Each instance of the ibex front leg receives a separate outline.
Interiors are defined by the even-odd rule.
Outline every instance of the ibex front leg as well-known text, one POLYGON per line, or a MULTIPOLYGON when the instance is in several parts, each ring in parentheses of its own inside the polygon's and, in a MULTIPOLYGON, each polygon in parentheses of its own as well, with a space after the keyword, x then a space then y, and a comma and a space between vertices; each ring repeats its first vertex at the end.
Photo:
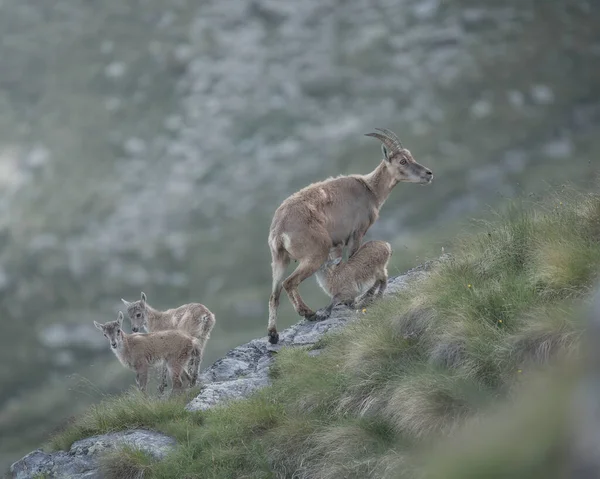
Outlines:
POLYGON ((136 383, 139 389, 144 393, 146 392, 146 388, 148 380, 148 367, 145 365, 138 368, 136 368, 136 383))
POLYGON ((341 295, 334 295, 329 305, 325 307, 320 309, 316 312, 314 316, 306 318, 312 321, 321 321, 325 320, 329 318, 333 309, 336 305, 340 303, 341 295))

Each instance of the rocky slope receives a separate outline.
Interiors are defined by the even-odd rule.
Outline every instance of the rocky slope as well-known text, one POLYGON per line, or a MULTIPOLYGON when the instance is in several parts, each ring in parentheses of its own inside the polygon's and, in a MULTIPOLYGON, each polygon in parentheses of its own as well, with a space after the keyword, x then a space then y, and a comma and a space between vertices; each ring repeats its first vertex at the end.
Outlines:
MULTIPOLYGON (((353 311, 344 306, 339 306, 334 309, 330 318, 321 322, 311 322, 303 320, 280 333, 280 343, 274 346, 269 344, 265 338, 256 339, 233 349, 205 370, 201 376, 203 388, 199 395, 185 407, 191 411, 207 409, 234 399, 240 399, 269 384, 269 368, 277 351, 284 347, 314 346, 325 333, 339 328, 352 319, 360 311, 353 311)), ((160 433, 144 430, 130 430, 91 437, 74 443, 69 451, 59 451, 47 453, 39 449, 32 452, 13 464, 10 469, 13 479, 34 479, 40 476, 77 479, 101 479, 98 459, 106 452, 114 448, 126 446, 140 449, 158 460, 171 449, 176 441, 160 433)), ((402 275, 390 279, 386 294, 392 294, 400 290, 409 281, 417 280, 433 264, 429 262, 402 275)), ((306 354, 319 355, 319 349, 312 347, 306 354)))

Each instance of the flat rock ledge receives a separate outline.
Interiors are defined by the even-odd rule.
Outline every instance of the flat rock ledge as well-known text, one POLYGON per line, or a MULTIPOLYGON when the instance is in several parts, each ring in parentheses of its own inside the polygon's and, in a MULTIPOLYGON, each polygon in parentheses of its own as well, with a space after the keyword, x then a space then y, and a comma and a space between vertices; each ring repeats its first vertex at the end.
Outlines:
MULTIPOLYGON (((269 369, 275 354, 283 347, 314 346, 325 333, 340 328, 349 321, 357 317, 358 313, 344 306, 337 306, 328 320, 317 322, 311 322, 304 320, 280 332, 280 339, 277 345, 270 345, 265 337, 256 339, 233 349, 205 370, 200 376, 203 388, 199 395, 186 405, 188 411, 206 410, 232 400, 246 397, 252 393, 270 384, 269 369)), ((98 457, 103 453, 113 448, 128 446, 139 449, 159 460, 173 448, 176 442, 173 438, 154 431, 136 429, 95 436, 75 442, 68 452, 61 451, 46 453, 39 449, 30 453, 12 465, 10 469, 13 479, 59 478, 78 479, 98 479, 103 478, 99 469, 98 457)), ((436 260, 428 262, 389 280, 386 295, 396 293, 401 290, 410 282, 424 276, 436 260)), ((319 355, 320 349, 312 349, 307 354, 319 355)))
POLYGON ((39 449, 30 453, 12 465, 10 471, 14 479, 53 478, 78 479, 98 479, 102 478, 99 468, 98 459, 100 455, 112 449, 127 446, 141 450, 157 460, 162 459, 175 445, 175 439, 157 432, 140 429, 135 429, 90 437, 73 443, 69 451, 61 451, 46 453, 39 449))

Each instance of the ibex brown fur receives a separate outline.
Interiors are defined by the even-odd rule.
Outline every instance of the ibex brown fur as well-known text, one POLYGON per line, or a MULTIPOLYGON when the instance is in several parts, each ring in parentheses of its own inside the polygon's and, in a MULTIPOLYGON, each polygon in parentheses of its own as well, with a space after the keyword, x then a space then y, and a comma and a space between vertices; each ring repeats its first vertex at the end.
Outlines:
POLYGON ((181 376, 191 383, 191 379, 185 369, 192 359, 200 354, 201 345, 198 340, 181 331, 171 330, 145 334, 141 333, 125 334, 122 328, 123 313, 119 312, 117 320, 101 324, 94 321, 94 325, 100 330, 109 341, 111 349, 122 364, 126 367, 136 372, 136 382, 140 390, 145 392, 148 379, 148 371, 150 367, 159 362, 164 362, 170 374, 174 393, 182 388, 181 376))
POLYGON ((405 149, 396 135, 389 130, 377 129, 383 133, 370 133, 366 135, 378 138, 382 143, 383 160, 375 170, 366 175, 341 176, 309 185, 286 199, 275 212, 270 229, 268 243, 271 251, 273 283, 269 306, 268 336, 271 343, 277 343, 279 338, 276 327, 277 315, 281 290, 285 289, 297 313, 309 319, 324 319, 328 316, 326 310, 320 310, 315 314, 303 301, 298 291, 300 283, 315 273, 327 259, 330 249, 341 245, 348 247, 348 257, 352 256, 358 249, 366 232, 378 217, 380 209, 396 184, 402 182, 429 184, 433 178, 431 170, 415 162, 409 150, 405 149), (294 272, 284 280, 290 259, 298 260, 298 265, 294 272))
MULTIPOLYGON (((199 303, 190 303, 164 311, 155 310, 147 302, 146 296, 142 291, 140 300, 134 302, 122 301, 127 308, 127 313, 130 319, 133 333, 142 330, 149 332, 162 331, 176 329, 184 332, 198 339, 200 346, 200 354, 190 363, 189 372, 192 379, 192 385, 196 385, 205 347, 215 323, 215 316, 207 307, 199 303)), ((166 368, 163 366, 159 391, 162 392, 166 386, 166 368)))
POLYGON ((361 307, 374 296, 378 297, 382 296, 387 286, 388 275, 387 266, 392 254, 392 249, 390 243, 383 241, 370 241, 363 244, 347 262, 342 262, 342 247, 334 248, 330 254, 330 259, 324 263, 316 273, 317 280, 322 289, 332 298, 331 302, 325 309, 329 315, 333 307, 340 303, 353 307, 357 306, 356 299, 363 295, 358 303, 361 307))

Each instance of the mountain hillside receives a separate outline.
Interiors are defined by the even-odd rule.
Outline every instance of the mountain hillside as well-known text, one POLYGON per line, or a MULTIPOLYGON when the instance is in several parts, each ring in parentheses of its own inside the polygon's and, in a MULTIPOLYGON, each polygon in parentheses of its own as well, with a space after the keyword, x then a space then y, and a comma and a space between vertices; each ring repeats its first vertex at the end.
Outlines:
MULTIPOLYGON (((416 158, 436 173, 432 186, 398 185, 368 236, 388 240, 395 248, 391 272, 398 274, 450 248, 447 239, 464 230, 469 217, 485 217, 489 208, 516 196, 536 199, 551 186, 573 180, 582 190, 594 188, 600 144, 600 5, 595 0, 447 0, 305 0, 298 2, 276 0, 162 0, 52 0, 2 0, 0 8, 0 361, 11 366, 0 369, 0 467, 35 447, 72 415, 129 386, 131 377, 116 362, 92 323, 115 318, 123 298, 132 301, 144 290, 153 306, 166 309, 191 301, 202 301, 216 314, 217 324, 206 352, 207 365, 233 347, 264 334, 271 278, 266 238, 270 219, 279 202, 302 186, 330 175, 370 172, 380 160, 379 143, 363 135, 380 126, 396 131, 416 158)), ((302 286, 307 302, 316 309, 327 301, 312 280, 302 286)), ((298 320, 284 298, 280 323, 285 328, 298 320)))
MULTIPOLYGON (((515 207, 498 219, 481 224, 478 233, 461 238, 452 256, 433 265, 427 273, 418 276, 341 328, 331 331, 311 346, 282 347, 270 368, 270 385, 252 393, 248 398, 209 408, 199 407, 198 398, 184 412, 182 398, 158 402, 134 393, 108 400, 91 410, 53 439, 54 447, 68 449, 73 441, 95 434, 130 428, 151 428, 174 437, 179 444, 160 462, 135 448, 113 449, 103 463, 105 477, 208 478, 252 477, 321 478, 476 477, 519 478, 564 477, 564 467, 581 467, 570 438, 585 438, 585 424, 594 418, 587 390, 575 386, 584 372, 591 382, 598 375, 597 351, 581 349, 586 323, 581 320, 600 275, 600 195, 563 193, 550 203, 534 207, 515 207), (591 353, 588 366, 582 353, 591 353)), ((589 333, 598 336, 596 322, 589 333)))

